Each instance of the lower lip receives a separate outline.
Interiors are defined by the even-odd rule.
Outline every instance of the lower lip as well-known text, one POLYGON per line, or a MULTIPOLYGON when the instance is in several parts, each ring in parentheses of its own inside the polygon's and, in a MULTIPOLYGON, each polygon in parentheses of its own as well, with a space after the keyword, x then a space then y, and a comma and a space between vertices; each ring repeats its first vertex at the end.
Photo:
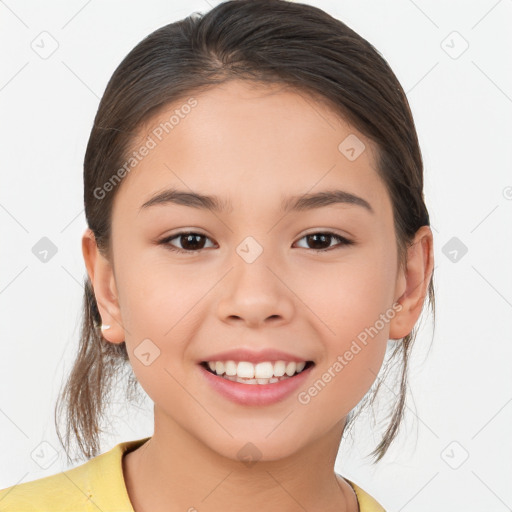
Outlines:
POLYGON ((245 384, 229 380, 214 374, 205 369, 203 366, 199 365, 201 372, 210 386, 216 391, 226 398, 236 403, 244 405, 258 405, 263 406, 272 404, 283 400, 289 396, 301 386, 308 377, 313 365, 292 377, 270 384, 245 384))

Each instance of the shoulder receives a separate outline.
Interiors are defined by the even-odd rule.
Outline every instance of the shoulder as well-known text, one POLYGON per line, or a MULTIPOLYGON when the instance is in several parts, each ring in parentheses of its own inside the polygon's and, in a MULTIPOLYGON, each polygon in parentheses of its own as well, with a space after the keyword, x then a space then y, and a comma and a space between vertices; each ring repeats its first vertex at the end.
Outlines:
POLYGON ((374 498, 355 483, 345 478, 349 484, 353 487, 357 497, 359 505, 360 512, 386 512, 384 508, 374 498))
POLYGON ((94 480, 94 474, 100 465, 97 456, 75 468, 32 481, 16 484, 0 491, 0 510, 7 512, 19 512, 23 511, 30 512, 49 511, 62 512, 66 506, 69 510, 89 511, 88 502, 92 494, 91 484, 94 480))
POLYGON ((89 512, 101 510, 105 512, 133 512, 125 487, 122 468, 122 456, 125 451, 144 442, 149 438, 131 441, 118 444, 108 452, 101 454, 74 468, 52 475, 32 481, 16 484, 4 489, 0 490, 0 511, 5 512, 67 512, 71 510, 78 512, 89 512))
POLYGON ((85 511, 90 510, 86 507, 88 499, 87 492, 88 488, 87 481, 87 476, 91 468, 90 461, 74 469, 31 481, 17 484, 5 489, 0 490, 0 510, 7 512, 39 512, 45 510, 53 510, 57 512, 64 510, 64 505, 85 511))

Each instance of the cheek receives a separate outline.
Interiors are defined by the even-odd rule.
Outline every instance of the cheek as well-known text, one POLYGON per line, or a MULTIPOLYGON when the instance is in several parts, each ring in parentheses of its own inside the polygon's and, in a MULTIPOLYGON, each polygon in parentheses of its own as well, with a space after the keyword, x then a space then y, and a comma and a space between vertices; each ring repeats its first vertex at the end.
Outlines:
POLYGON ((155 404, 165 404, 172 395, 176 414, 186 414, 186 404, 190 401, 182 386, 187 381, 187 369, 185 365, 187 341, 195 333, 194 312, 193 306, 199 302, 198 295, 178 277, 166 275, 155 267, 149 272, 133 273, 131 277, 125 279, 125 298, 122 314, 127 327, 126 344, 132 368, 138 382, 155 404))
POLYGON ((199 303, 207 288, 208 280, 204 280, 195 274, 192 280, 189 272, 176 265, 172 265, 160 253, 155 256, 136 258, 125 257, 120 272, 119 281, 123 283, 122 298, 122 314, 125 325, 130 333, 164 340, 172 338, 176 339, 176 333, 192 313, 194 305, 199 303))
MULTIPOLYGON (((317 318, 316 323, 323 325, 322 330, 329 345, 335 348, 343 348, 345 343, 376 323, 382 315, 390 310, 395 287, 396 269, 394 254, 387 255, 376 247, 370 250, 360 251, 342 261, 321 266, 317 264, 303 274, 313 276, 309 278, 298 278, 295 290, 317 318)), ((389 322, 382 326, 380 321, 378 325, 385 338, 389 329, 389 322)))
POLYGON ((331 266, 321 273, 315 273, 316 293, 309 292, 305 301, 318 318, 314 321, 322 335, 324 352, 317 368, 318 376, 314 389, 305 390, 304 402, 310 401, 322 406, 318 410, 331 410, 334 418, 340 409, 349 411, 356 405, 370 388, 380 370, 385 355, 388 339, 390 321, 395 315, 395 310, 391 307, 395 280, 393 255, 389 258, 374 253, 339 266, 335 272, 331 266))
POLYGON ((124 286, 119 290, 122 320, 125 328, 126 344, 134 372, 144 389, 151 395, 148 389, 171 379, 166 369, 174 374, 183 362, 186 341, 193 333, 196 327, 194 316, 194 306, 198 306, 204 291, 196 282, 186 278, 185 274, 159 262, 132 259, 127 255, 123 260, 123 266, 118 268, 118 280, 124 286))

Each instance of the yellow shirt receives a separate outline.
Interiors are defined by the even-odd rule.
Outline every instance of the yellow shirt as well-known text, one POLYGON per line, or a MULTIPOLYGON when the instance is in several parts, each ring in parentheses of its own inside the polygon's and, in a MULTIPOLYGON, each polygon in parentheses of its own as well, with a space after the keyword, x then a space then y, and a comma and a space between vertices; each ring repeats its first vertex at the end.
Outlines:
MULTIPOLYGON (((136 449, 150 438, 146 438, 119 443, 109 451, 99 455, 76 467, 57 474, 22 483, 0 490, 0 512, 134 512, 125 484, 122 466, 122 457, 125 452, 136 449)), ((351 481, 346 479, 355 490, 361 512, 386 512, 372 497, 351 481)))

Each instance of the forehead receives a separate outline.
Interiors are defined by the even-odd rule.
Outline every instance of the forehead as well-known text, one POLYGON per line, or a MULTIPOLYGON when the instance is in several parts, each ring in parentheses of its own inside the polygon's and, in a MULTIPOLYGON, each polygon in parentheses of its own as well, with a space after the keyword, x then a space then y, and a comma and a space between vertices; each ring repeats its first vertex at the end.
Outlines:
POLYGON ((114 210, 123 210, 123 215, 135 212, 157 191, 170 187, 216 195, 226 200, 227 209, 251 209, 256 206, 282 208, 283 197, 304 194, 328 188, 340 188, 358 195, 363 195, 377 210, 391 207, 384 186, 377 172, 375 145, 326 105, 306 93, 293 91, 280 85, 265 85, 235 80, 223 84, 168 105, 149 120, 141 129, 132 149, 139 153, 136 164, 126 174, 114 200, 114 210), (141 155, 143 146, 150 148, 141 155))

